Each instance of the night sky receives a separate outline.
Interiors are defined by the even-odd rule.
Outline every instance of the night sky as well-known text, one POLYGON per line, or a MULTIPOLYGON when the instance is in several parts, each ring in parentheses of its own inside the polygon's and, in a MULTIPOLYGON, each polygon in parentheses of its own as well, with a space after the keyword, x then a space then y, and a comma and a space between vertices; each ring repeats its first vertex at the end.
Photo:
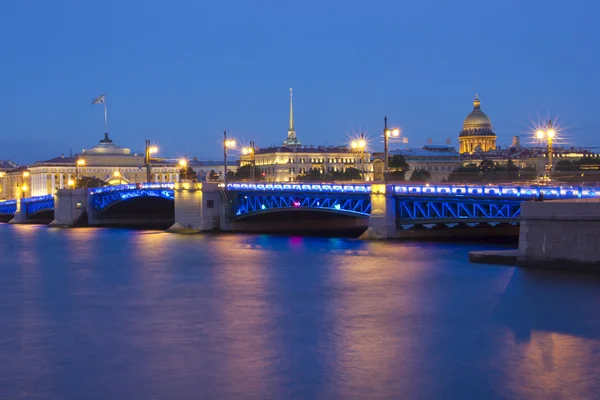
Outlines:
POLYGON ((373 139, 370 145, 378 150, 384 114, 409 138, 409 147, 420 147, 430 138, 440 144, 450 137, 455 144, 464 118, 472 109, 473 96, 479 92, 482 110, 491 118, 500 146, 509 144, 513 135, 520 135, 525 143, 532 124, 549 117, 558 117, 565 144, 599 146, 600 118, 598 113, 600 13, 600 2, 591 0, 415 1, 292 1, 114 0, 2 0, 0 6, 0 158, 31 162, 94 146, 104 133, 102 105, 91 106, 92 99, 106 91, 109 131, 116 143, 139 152, 147 137, 159 144, 163 156, 219 157, 223 129, 240 142, 255 140, 258 147, 282 143, 287 133, 289 88, 293 86, 297 134, 303 144, 346 144, 351 136, 365 130, 373 139))

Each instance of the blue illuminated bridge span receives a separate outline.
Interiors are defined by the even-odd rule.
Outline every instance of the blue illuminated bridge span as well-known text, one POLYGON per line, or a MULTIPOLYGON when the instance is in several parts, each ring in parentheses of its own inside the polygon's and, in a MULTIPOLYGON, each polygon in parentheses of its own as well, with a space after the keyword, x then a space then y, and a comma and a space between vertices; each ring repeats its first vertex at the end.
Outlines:
MULTIPOLYGON (((517 223, 520 212, 520 202, 529 201, 542 196, 546 199, 591 198, 598 196, 594 188, 564 187, 494 186, 455 185, 390 185, 395 202, 397 225, 452 223, 476 223, 480 222, 495 223, 517 223)), ((368 217, 371 213, 371 193, 382 185, 325 183, 319 184, 304 184, 284 183, 278 184, 233 182, 226 185, 232 207, 231 216, 234 220, 271 212, 294 210, 307 210, 339 213, 359 217, 368 217)))
MULTIPOLYGON (((371 196, 374 190, 387 190, 394 200, 397 225, 474 222, 497 223, 504 222, 517 223, 520 212, 520 203, 542 196, 547 200, 557 199, 594 198, 598 196, 597 188, 573 187, 547 187, 509 186, 398 184, 385 186, 377 184, 315 183, 272 183, 233 182, 220 186, 227 203, 227 217, 233 220, 243 219, 262 214, 296 210, 342 214, 360 218, 367 218, 372 212, 371 196)), ((104 211, 121 202, 142 197, 175 201, 174 183, 141 183, 89 189, 88 211, 99 217, 104 211)), ((29 217, 54 208, 54 197, 50 195, 16 200, 0 201, 0 215, 14 215, 21 201, 21 212, 25 211, 29 217)))

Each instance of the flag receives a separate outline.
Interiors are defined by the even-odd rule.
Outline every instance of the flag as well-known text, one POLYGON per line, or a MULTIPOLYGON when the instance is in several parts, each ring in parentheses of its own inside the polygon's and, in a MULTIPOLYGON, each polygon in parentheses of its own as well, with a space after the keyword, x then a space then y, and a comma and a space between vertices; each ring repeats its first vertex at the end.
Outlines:
POLYGON ((94 100, 93 99, 92 105, 103 103, 105 103, 105 94, 102 94, 94 100))

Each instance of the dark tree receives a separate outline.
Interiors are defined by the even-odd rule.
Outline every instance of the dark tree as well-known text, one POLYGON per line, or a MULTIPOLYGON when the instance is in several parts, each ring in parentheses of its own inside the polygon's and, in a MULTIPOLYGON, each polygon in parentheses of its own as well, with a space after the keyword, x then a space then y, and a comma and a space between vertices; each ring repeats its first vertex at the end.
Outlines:
POLYGON ((264 176, 262 175, 262 171, 258 167, 250 165, 251 164, 246 164, 246 165, 239 167, 234 177, 239 180, 254 180, 259 181, 264 180, 264 176), (252 174, 254 169, 254 175, 252 174))
POLYGON ((429 171, 422 169, 418 169, 414 171, 413 172, 410 178, 410 181, 414 181, 425 182, 430 180, 431 178, 431 174, 429 171))
POLYGON ((389 178, 392 180, 401 181, 405 180, 405 175, 409 168, 409 165, 407 164, 403 155, 397 155, 393 155, 389 162, 389 178))
POLYGON ((197 173, 192 167, 188 166, 185 168, 181 168, 179 172, 179 178, 182 179, 196 181, 198 180, 197 173))
POLYGON ((306 174, 302 174, 297 176, 296 179, 297 181, 306 182, 315 182, 324 181, 326 177, 322 174, 320 169, 316 168, 312 168, 308 170, 306 174))
POLYGON ((81 176, 76 182, 76 188, 90 188, 101 187, 106 186, 106 182, 103 180, 95 177, 81 176))
POLYGON ((214 181, 218 180, 220 175, 214 170, 211 170, 208 177, 209 181, 214 181))

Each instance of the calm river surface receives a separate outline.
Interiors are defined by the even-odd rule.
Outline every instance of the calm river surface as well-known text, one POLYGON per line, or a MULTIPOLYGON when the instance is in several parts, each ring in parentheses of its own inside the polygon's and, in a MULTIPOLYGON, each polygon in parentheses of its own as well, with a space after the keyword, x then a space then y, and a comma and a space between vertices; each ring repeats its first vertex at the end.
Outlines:
POLYGON ((600 278, 592 275, 561 274, 467 263, 467 251, 494 246, 394 242, 378 243, 336 239, 235 235, 178 236, 160 232, 101 229, 60 230, 37 226, 0 226, 0 399, 425 399, 567 399, 600 398, 600 278))

